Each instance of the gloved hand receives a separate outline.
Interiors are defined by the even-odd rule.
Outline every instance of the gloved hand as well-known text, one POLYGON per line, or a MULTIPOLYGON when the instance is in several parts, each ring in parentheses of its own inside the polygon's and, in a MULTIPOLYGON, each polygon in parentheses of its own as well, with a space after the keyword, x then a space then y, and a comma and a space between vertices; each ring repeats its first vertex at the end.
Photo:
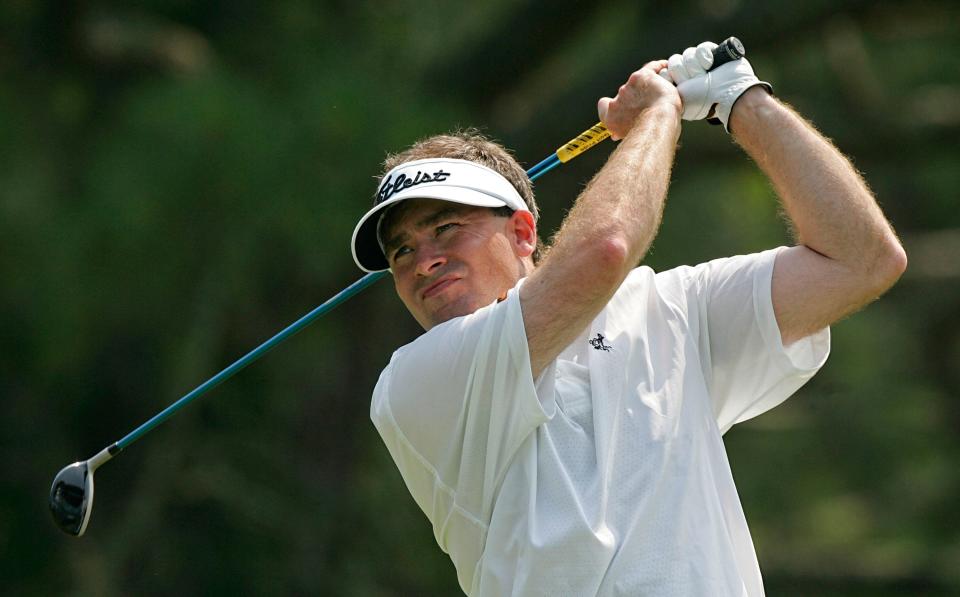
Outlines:
POLYGON ((661 70, 659 74, 668 81, 676 85, 683 103, 682 118, 686 120, 698 120, 710 117, 719 119, 729 133, 729 119, 732 108, 737 99, 748 89, 757 85, 762 85, 772 94, 772 87, 769 83, 758 80, 749 62, 743 58, 721 65, 717 69, 707 72, 713 63, 713 50, 718 46, 712 42, 703 42, 697 46, 688 48, 681 54, 674 54, 668 60, 668 68, 661 70))

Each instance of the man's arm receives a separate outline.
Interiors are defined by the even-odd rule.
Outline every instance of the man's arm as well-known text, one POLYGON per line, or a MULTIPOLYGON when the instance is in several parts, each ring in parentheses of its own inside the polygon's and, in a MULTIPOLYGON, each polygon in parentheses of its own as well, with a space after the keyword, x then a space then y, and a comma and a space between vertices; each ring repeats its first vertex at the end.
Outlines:
POLYGON ((649 248, 659 226, 680 128, 680 98, 675 88, 656 74, 666 66, 666 61, 651 62, 632 75, 613 100, 602 98, 599 105, 602 118, 614 137, 622 140, 605 165, 579 197, 564 223, 548 255, 521 286, 520 297, 534 378, 565 348, 602 309, 649 248))
POLYGON ((783 344, 788 345, 825 327, 876 299, 894 284, 906 268, 907 259, 903 249, 868 188, 849 162, 838 150, 792 110, 781 103, 760 87, 753 87, 742 95, 732 108, 729 127, 735 139, 755 161, 772 182, 795 228, 798 245, 779 253, 775 263, 772 282, 772 301, 783 344))

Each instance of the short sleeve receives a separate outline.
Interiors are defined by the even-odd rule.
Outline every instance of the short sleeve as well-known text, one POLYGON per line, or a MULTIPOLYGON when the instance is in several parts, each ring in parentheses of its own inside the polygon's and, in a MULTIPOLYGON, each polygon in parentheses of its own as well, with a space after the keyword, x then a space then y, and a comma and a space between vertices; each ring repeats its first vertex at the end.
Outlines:
POLYGON ((780 404, 795 392, 819 370, 829 354, 830 340, 829 327, 784 348, 772 305, 771 281, 776 257, 784 246, 760 253, 714 260, 694 268, 692 283, 699 312, 702 362, 719 428, 724 433, 735 424, 750 419, 780 404))
POLYGON ((446 550, 456 549, 445 526, 454 510, 459 520, 468 519, 485 528, 488 523, 495 494, 510 461, 523 441, 542 423, 549 418, 539 400, 532 375, 517 286, 505 300, 435 327, 412 343, 398 350, 381 376, 374 393, 370 414, 415 500, 432 521, 438 543, 446 550))

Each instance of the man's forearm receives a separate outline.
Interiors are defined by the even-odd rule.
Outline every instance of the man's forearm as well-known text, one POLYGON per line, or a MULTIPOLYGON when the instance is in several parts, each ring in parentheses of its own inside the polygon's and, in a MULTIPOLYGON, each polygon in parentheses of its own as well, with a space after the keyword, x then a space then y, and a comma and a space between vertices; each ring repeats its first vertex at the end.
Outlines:
POLYGON ((733 106, 729 127, 735 138, 771 180, 795 228, 799 245, 778 254, 773 271, 771 291, 774 310, 784 346, 805 337, 854 312, 882 294, 894 284, 906 267, 906 256, 895 235, 862 179, 843 155, 794 112, 757 86, 745 93, 733 106))
POLYGON ((744 94, 734 106, 730 123, 733 136, 771 180, 795 228, 798 242, 824 256, 847 265, 854 271, 866 274, 878 273, 882 278, 893 254, 902 251, 894 233, 864 182, 846 158, 828 141, 792 110, 778 101, 761 88, 755 87, 744 94))
POLYGON ((652 242, 659 228, 680 130, 679 116, 673 106, 656 106, 644 112, 630 132, 619 144, 602 170, 592 179, 575 204, 557 238, 556 250, 582 251, 581 240, 592 235, 607 239, 613 238, 623 241, 627 254, 624 275, 641 260, 652 242))
POLYGON ((534 377, 567 346, 600 311, 649 247, 659 225, 680 127, 678 105, 655 105, 637 115, 635 123, 603 168, 581 194, 567 218, 545 260, 529 277, 520 292, 534 377))

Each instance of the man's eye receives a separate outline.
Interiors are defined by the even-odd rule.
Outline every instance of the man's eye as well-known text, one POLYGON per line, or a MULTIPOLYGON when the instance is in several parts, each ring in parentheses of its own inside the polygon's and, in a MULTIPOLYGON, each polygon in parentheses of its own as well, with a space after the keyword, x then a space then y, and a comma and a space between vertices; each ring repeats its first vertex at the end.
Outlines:
POLYGON ((406 246, 402 246, 395 251, 394 250, 393 256, 393 260, 396 261, 400 257, 409 253, 410 252, 410 248, 406 246))
POLYGON ((439 225, 436 229, 436 233, 439 234, 443 232, 453 228, 457 226, 458 224, 451 222, 439 225))

